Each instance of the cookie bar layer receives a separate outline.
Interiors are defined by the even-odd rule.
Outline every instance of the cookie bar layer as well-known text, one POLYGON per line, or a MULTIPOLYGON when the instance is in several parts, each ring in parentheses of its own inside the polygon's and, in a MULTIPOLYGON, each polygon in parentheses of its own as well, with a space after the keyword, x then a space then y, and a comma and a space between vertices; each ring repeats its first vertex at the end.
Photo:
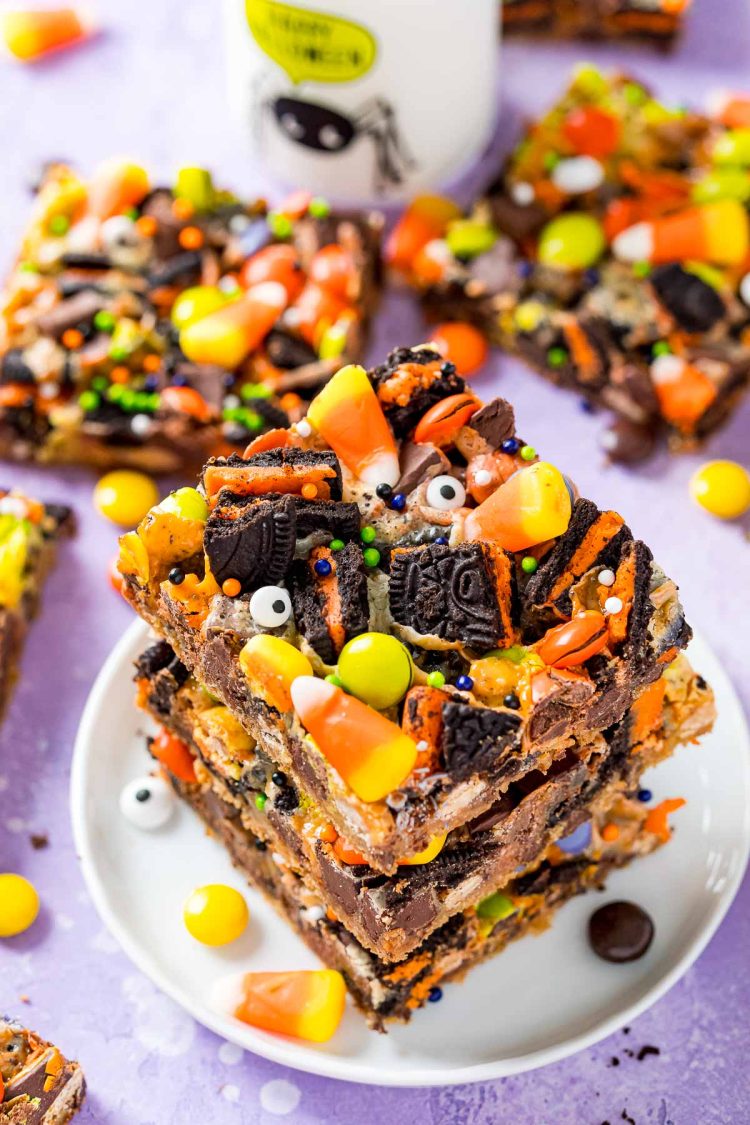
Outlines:
POLYGON ((0 490, 0 712, 7 701, 15 676, 25 633, 37 610, 45 577, 54 563, 58 538, 74 533, 74 519, 70 508, 63 505, 43 504, 15 491, 0 490))
POLYGON ((387 1020, 408 1021, 415 1010, 424 1005, 432 988, 463 976, 469 968, 502 951, 509 942, 547 928, 557 907, 587 889, 601 888, 609 871, 653 850, 662 840, 644 829, 644 807, 621 799, 607 813, 607 821, 618 826, 618 841, 608 844, 594 828, 591 846, 584 855, 570 859, 547 861, 501 889, 512 901, 513 913, 498 921, 481 917, 475 909, 455 915, 406 960, 396 965, 379 960, 356 940, 341 923, 329 917, 324 905, 300 878, 242 826, 238 811, 209 791, 172 779, 175 787, 226 847, 234 864, 267 898, 326 965, 342 972, 353 999, 373 1028, 383 1031, 387 1020))
POLYGON ((669 0, 502 0, 503 29, 506 33, 549 35, 566 38, 579 37, 602 39, 635 38, 668 46, 682 28, 690 0, 680 3, 673 3, 669 0))
MULTIPOLYGON (((477 821, 451 833, 436 858, 424 864, 402 866, 397 875, 385 879, 364 864, 303 793, 298 793, 274 764, 250 743, 222 706, 213 705, 191 679, 176 685, 188 673, 173 660, 147 679, 139 675, 139 699, 153 717, 186 742, 196 759, 196 774, 203 788, 209 789, 239 812, 244 826, 283 854, 359 942, 384 960, 401 960, 448 919, 502 884, 520 867, 530 864, 553 842, 563 837, 613 803, 615 794, 637 790, 641 772, 671 754, 679 743, 694 740, 713 722, 713 697, 682 657, 665 679, 648 689, 640 709, 637 703, 616 727, 572 749, 546 776, 535 771, 507 790, 500 801, 477 821), (664 696, 664 707, 651 730, 654 693, 664 696), (259 793, 266 798, 260 810, 256 802, 259 793)), ((152 648, 137 662, 142 672, 168 657, 152 648)))
POLYGON ((333 211, 322 201, 299 196, 288 212, 269 213, 264 200, 247 202, 214 187, 207 171, 184 168, 172 186, 151 186, 144 168, 114 163, 99 169, 87 183, 66 165, 49 165, 38 191, 31 222, 0 302, 0 457, 16 460, 131 466, 157 472, 197 467, 210 454, 241 449, 266 429, 283 426, 304 413, 305 399, 343 362, 360 356, 379 291, 380 216, 333 211), (196 328, 200 319, 207 323, 224 310, 212 329, 196 328))
POLYGON ((83 1103, 86 1087, 83 1073, 78 1063, 64 1058, 57 1047, 43 1040, 35 1033, 14 1022, 5 1019, 0 1021, 0 1093, 0 1121, 12 1125, 64 1125, 74 1117, 83 1103))

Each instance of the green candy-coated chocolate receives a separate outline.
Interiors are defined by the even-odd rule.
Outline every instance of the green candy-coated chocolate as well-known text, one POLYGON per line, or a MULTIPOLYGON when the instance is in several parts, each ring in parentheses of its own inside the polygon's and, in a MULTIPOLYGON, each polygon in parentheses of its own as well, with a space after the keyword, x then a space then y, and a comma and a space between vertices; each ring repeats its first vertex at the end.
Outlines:
POLYGON ((497 891, 479 902, 476 908, 477 915, 481 918, 495 922, 503 920, 513 914, 517 909, 512 901, 509 897, 498 892, 497 891))
POLYGON ((413 671, 411 659, 406 648, 397 638, 385 633, 367 632, 352 639, 344 646, 338 659, 337 674, 344 689, 375 709, 382 710, 399 702, 411 686, 413 671))
POLYGON ((556 216, 542 230, 538 247, 538 258, 542 264, 563 269, 585 269, 594 265, 600 257, 606 245, 604 233, 600 223, 592 216, 580 213, 569 212, 556 216))
POLYGON ((208 507, 204 497, 193 487, 183 487, 169 494, 159 505, 161 511, 173 514, 182 519, 204 522, 208 519, 208 507))
POLYGON ((497 242, 498 232, 492 227, 483 223, 468 219, 459 219, 450 223, 445 237, 449 250, 457 258, 472 258, 488 251, 497 242))

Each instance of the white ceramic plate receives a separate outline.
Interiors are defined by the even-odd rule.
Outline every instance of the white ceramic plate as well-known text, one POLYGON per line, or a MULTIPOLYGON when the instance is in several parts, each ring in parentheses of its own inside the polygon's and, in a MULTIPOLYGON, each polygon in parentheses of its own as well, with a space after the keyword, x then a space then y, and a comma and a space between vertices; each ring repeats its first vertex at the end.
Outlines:
POLYGON ((331 1043, 314 1046, 257 1031, 214 1009, 210 996, 216 981, 232 972, 316 967, 316 959, 256 891, 246 890, 253 920, 242 938, 226 949, 207 949, 190 938, 183 926, 181 904, 194 886, 219 881, 247 890, 224 853, 187 808, 180 806, 171 822, 155 833, 138 832, 118 812, 118 795, 126 782, 150 769, 142 738, 146 723, 133 706, 132 663, 147 639, 147 628, 136 621, 110 655, 91 692, 78 733, 72 775, 72 822, 87 884, 103 921, 138 967, 205 1026, 254 1053, 301 1070, 347 1080, 394 1086, 445 1085, 510 1075, 560 1059, 608 1035, 646 1009, 682 976, 706 945, 728 909, 746 866, 750 836, 750 745, 742 711, 726 675, 704 642, 694 641, 689 655, 716 691, 720 720, 700 747, 687 747, 649 775, 655 801, 667 796, 685 796, 689 804, 672 818, 677 830, 672 844, 610 878, 606 895, 594 901, 629 898, 648 910, 656 922, 656 938, 645 958, 621 967, 600 961, 587 947, 586 923, 593 905, 589 895, 565 905, 548 932, 513 944, 503 955, 473 970, 463 983, 446 986, 442 1001, 416 1013, 410 1025, 394 1027, 386 1036, 371 1033, 351 1005, 331 1043))

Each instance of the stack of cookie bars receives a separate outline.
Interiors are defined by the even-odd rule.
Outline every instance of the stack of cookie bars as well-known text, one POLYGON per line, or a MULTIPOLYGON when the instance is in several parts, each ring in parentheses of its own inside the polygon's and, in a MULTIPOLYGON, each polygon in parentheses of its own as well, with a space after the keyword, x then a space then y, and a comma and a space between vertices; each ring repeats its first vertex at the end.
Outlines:
POLYGON ((500 398, 483 404, 437 351, 424 347, 395 349, 380 368, 343 367, 312 402, 306 420, 259 437, 240 455, 208 460, 196 489, 179 489, 120 541, 125 596, 160 637, 136 662, 137 702, 165 728, 153 744, 177 791, 225 844, 236 866, 262 891, 328 966, 340 970, 358 1007, 374 1027, 409 1018, 445 982, 546 922, 558 905, 669 838, 668 814, 682 803, 638 800, 641 773, 711 727, 713 694, 682 653, 690 637, 675 586, 615 511, 602 511, 517 433, 512 406, 500 398))

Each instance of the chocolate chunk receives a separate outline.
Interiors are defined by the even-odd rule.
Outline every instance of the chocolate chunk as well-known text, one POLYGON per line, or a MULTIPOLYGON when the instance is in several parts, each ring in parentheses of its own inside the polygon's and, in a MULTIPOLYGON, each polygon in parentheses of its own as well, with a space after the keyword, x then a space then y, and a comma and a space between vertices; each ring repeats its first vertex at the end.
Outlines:
POLYGON ((600 445, 611 461, 619 463, 630 464, 641 462, 652 455, 656 441, 656 432, 653 426, 639 424, 624 418, 618 418, 613 421, 600 437, 600 445))
POLYGON ((315 363, 319 360, 317 354, 307 342, 280 329, 274 328, 266 338, 265 346, 269 359, 274 366, 285 370, 289 370, 315 363))
POLYGON ((47 312, 37 317, 36 324, 39 330, 45 335, 59 337, 68 329, 91 321, 94 316, 102 307, 104 302, 101 296, 94 291, 88 289, 61 301, 47 312))
POLYGON ((172 648, 166 641, 160 640, 148 646, 140 655, 135 662, 136 674, 135 678, 151 678, 168 665, 176 657, 172 648))
POLYGON ((499 646, 507 634, 499 602, 491 560, 482 544, 470 543, 454 548, 447 545, 433 544, 420 548, 395 551, 392 556, 389 595, 391 613, 396 622, 426 636, 435 636, 449 642, 457 642, 480 651, 486 651, 499 646))
POLYGON ((276 584, 284 578, 293 558, 296 532, 296 513, 293 496, 285 496, 272 501, 265 499, 246 505, 235 519, 227 519, 217 510, 209 516, 204 537, 204 546, 214 576, 220 585, 229 578, 238 579, 244 592, 259 585, 276 584))
POLYGON ((396 436, 403 439, 409 434, 424 413, 443 398, 465 391, 465 381, 458 375, 453 364, 446 362, 440 354, 427 348, 421 349, 397 348, 390 352, 385 363, 367 373, 374 386, 384 412, 396 436))
POLYGON ((480 434, 493 450, 499 449, 503 441, 513 437, 515 433, 515 421, 513 407, 504 399, 498 397, 492 400, 470 418, 469 426, 480 434))
POLYGON ((333 573, 327 576, 319 576, 314 569, 312 559, 296 561, 290 569, 288 579, 295 621, 298 630, 326 664, 334 664, 345 642, 369 629, 369 605, 366 570, 360 547, 357 543, 348 543, 344 548, 332 555, 333 573), (326 591, 335 583, 336 597, 326 597, 326 591))
POLYGON ((444 767, 454 780, 462 780, 477 772, 486 771, 497 765, 507 749, 516 742, 517 733, 522 721, 518 714, 452 702, 443 708, 443 728, 441 738, 441 748, 444 767))
POLYGON ((161 263, 156 264, 150 271, 148 277, 149 287, 153 289, 180 283, 187 285, 197 283, 202 269, 202 254, 198 251, 185 251, 161 263))
POLYGON ((110 258, 104 254, 89 252, 67 252, 62 255, 61 264, 66 268, 74 269, 107 271, 113 268, 110 258))
POLYGON ((676 320, 680 328, 691 333, 708 332, 725 314, 725 306, 715 288, 708 284, 695 274, 686 270, 678 263, 671 263, 654 269, 649 279, 661 302, 676 320))
POLYGON ((502 194, 494 194, 491 188, 489 200, 494 224, 502 231, 507 234, 516 242, 522 242, 541 228, 547 220, 547 212, 543 206, 535 202, 525 205, 515 203, 509 196, 502 194))
POLYGON ((437 446, 427 443, 417 444, 406 440, 401 446, 400 455, 400 466, 401 476, 395 487, 394 492, 408 494, 425 480, 439 473, 448 473, 451 467, 448 459, 437 446))
POLYGON ((588 935, 591 946, 595 953, 603 959, 615 963, 624 963, 636 960, 643 956, 651 945, 654 935, 654 924, 652 919, 642 908, 631 902, 625 901, 616 901, 602 906, 591 915, 588 926, 588 935))
POLYGON ((0 383, 10 383, 34 385, 36 381, 33 372, 23 359, 23 350, 19 348, 12 348, 5 353, 0 361, 0 383))

